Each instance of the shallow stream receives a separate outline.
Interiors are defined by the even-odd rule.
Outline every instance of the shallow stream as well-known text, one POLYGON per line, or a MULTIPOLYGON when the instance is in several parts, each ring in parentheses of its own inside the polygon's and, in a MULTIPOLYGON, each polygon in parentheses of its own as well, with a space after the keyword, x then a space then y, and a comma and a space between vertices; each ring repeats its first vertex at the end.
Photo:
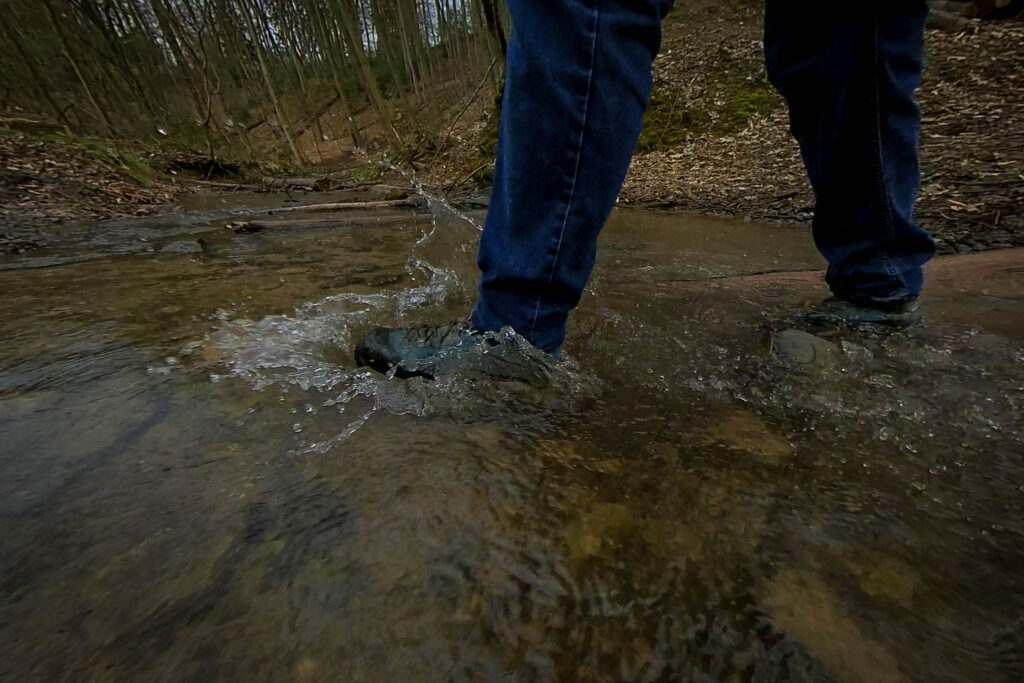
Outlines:
POLYGON ((823 298, 818 259, 805 229, 655 212, 617 211, 602 237, 597 273, 571 326, 565 357, 532 385, 459 372, 435 381, 390 379, 352 366, 352 341, 371 326, 461 316, 472 302, 475 223, 435 204, 432 221, 412 212, 380 221, 242 232, 238 222, 281 201, 263 195, 207 197, 168 215, 77 228, 60 249, 0 259, 0 667, 2 680, 591 681, 1019 681, 1024 668, 1024 269, 1012 265, 937 266, 923 327, 893 335, 807 327, 795 312, 823 298))

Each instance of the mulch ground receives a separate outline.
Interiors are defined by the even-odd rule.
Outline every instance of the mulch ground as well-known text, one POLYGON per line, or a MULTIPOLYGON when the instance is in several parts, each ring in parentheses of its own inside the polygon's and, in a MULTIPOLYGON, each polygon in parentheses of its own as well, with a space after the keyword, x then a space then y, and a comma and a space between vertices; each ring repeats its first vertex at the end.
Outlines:
MULTIPOLYGON (((929 30, 927 38, 928 64, 919 97, 923 113, 922 152, 922 183, 917 210, 918 221, 935 235, 944 254, 1024 245, 1024 21, 982 22, 960 34, 929 30)), ((781 104, 773 111, 753 116, 744 129, 730 136, 695 136, 674 148, 636 157, 621 196, 623 202, 743 216, 755 220, 809 221, 814 201, 801 166, 797 146, 789 135, 787 113, 781 104)), ((757 14, 748 14, 742 24, 734 16, 701 20, 692 12, 675 15, 666 27, 665 47, 655 69, 657 79, 685 90, 687 99, 700 100, 701 74, 712 72, 707 63, 723 50, 748 58, 761 50, 761 25, 757 14)))
MULTIPOLYGON (((662 49, 654 65, 655 91, 673 102, 672 106, 699 112, 704 121, 659 150, 635 156, 619 201, 633 205, 742 216, 751 220, 805 222, 811 219, 814 200, 799 158, 798 147, 788 132, 788 114, 780 97, 750 116, 743 128, 722 135, 718 123, 730 104, 722 95, 722 80, 756 82, 764 79, 761 12, 749 3, 720 0, 695 0, 677 5, 665 23, 662 49)), ((935 235, 944 254, 1024 245, 1024 22, 1017 20, 977 22, 961 34, 929 30, 927 36, 928 63, 919 97, 923 111, 922 182, 917 210, 919 221, 935 235)), ((479 140, 488 115, 479 101, 469 108, 437 158, 416 168, 428 186, 454 194, 477 194, 481 191, 462 179, 480 163, 479 140)))

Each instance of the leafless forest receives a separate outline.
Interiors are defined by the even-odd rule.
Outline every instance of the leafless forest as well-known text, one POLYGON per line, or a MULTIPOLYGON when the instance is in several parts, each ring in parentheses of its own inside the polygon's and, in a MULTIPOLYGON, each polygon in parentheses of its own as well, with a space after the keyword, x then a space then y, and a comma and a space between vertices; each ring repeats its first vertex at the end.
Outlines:
POLYGON ((307 160, 298 139, 312 132, 320 140, 344 137, 362 146, 368 126, 391 144, 417 132, 424 121, 440 119, 439 97, 468 96, 484 82, 499 87, 509 19, 503 2, 496 0, 8 0, 0 5, 0 109, 12 116, 41 117, 74 134, 139 139, 168 137, 204 147, 211 155, 219 148, 241 149, 270 138, 286 158, 300 165, 307 160), (321 117, 331 110, 339 114, 340 130, 326 129, 321 117))

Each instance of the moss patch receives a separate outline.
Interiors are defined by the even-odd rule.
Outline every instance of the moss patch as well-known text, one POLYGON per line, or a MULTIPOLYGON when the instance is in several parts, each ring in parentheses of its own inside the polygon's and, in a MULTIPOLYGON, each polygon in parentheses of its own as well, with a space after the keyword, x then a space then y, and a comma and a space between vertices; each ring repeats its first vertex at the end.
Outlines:
POLYGON ((780 105, 781 101, 779 97, 767 82, 755 80, 736 86, 727 92, 727 97, 715 126, 715 132, 724 135, 731 134, 743 129, 751 117, 756 114, 763 114, 771 111, 780 105))
POLYGON ((747 124, 750 118, 756 114, 764 114, 782 106, 782 100, 768 80, 762 60, 738 59, 726 50, 720 50, 718 57, 718 64, 709 78, 711 84, 711 96, 717 105, 717 114, 713 128, 713 132, 719 135, 729 135, 742 130, 747 124))
POLYGON ((147 162, 135 155, 121 150, 112 144, 93 139, 76 136, 67 136, 59 134, 48 134, 39 136, 29 136, 41 142, 73 148, 78 148, 94 159, 106 165, 114 168, 120 173, 142 186, 148 186, 155 180, 158 174, 147 162))
POLYGON ((636 152, 642 154, 671 148, 681 143, 691 134, 706 128, 710 121, 710 117, 703 109, 685 106, 677 95, 666 89, 654 88, 644 118, 643 125, 638 141, 636 152))

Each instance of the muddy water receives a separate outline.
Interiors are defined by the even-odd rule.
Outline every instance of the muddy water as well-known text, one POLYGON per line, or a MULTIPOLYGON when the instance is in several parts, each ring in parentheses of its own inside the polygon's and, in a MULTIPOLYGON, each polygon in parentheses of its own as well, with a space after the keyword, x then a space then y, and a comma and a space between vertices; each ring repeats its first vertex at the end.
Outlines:
POLYGON ((1024 675, 1024 302, 1020 255, 935 265, 925 327, 892 336, 807 326, 793 311, 822 297, 817 257, 804 230, 656 213, 618 212, 603 237, 598 271, 571 328, 566 357, 533 385, 459 372, 434 382, 391 380, 351 367, 350 343, 371 325, 460 315, 471 302, 474 226, 439 209, 437 226, 417 220, 237 234, 227 226, 257 203, 219 198, 168 216, 82 230, 62 250, 0 262, 0 678, 7 680, 366 680, 1017 681, 1024 675))

